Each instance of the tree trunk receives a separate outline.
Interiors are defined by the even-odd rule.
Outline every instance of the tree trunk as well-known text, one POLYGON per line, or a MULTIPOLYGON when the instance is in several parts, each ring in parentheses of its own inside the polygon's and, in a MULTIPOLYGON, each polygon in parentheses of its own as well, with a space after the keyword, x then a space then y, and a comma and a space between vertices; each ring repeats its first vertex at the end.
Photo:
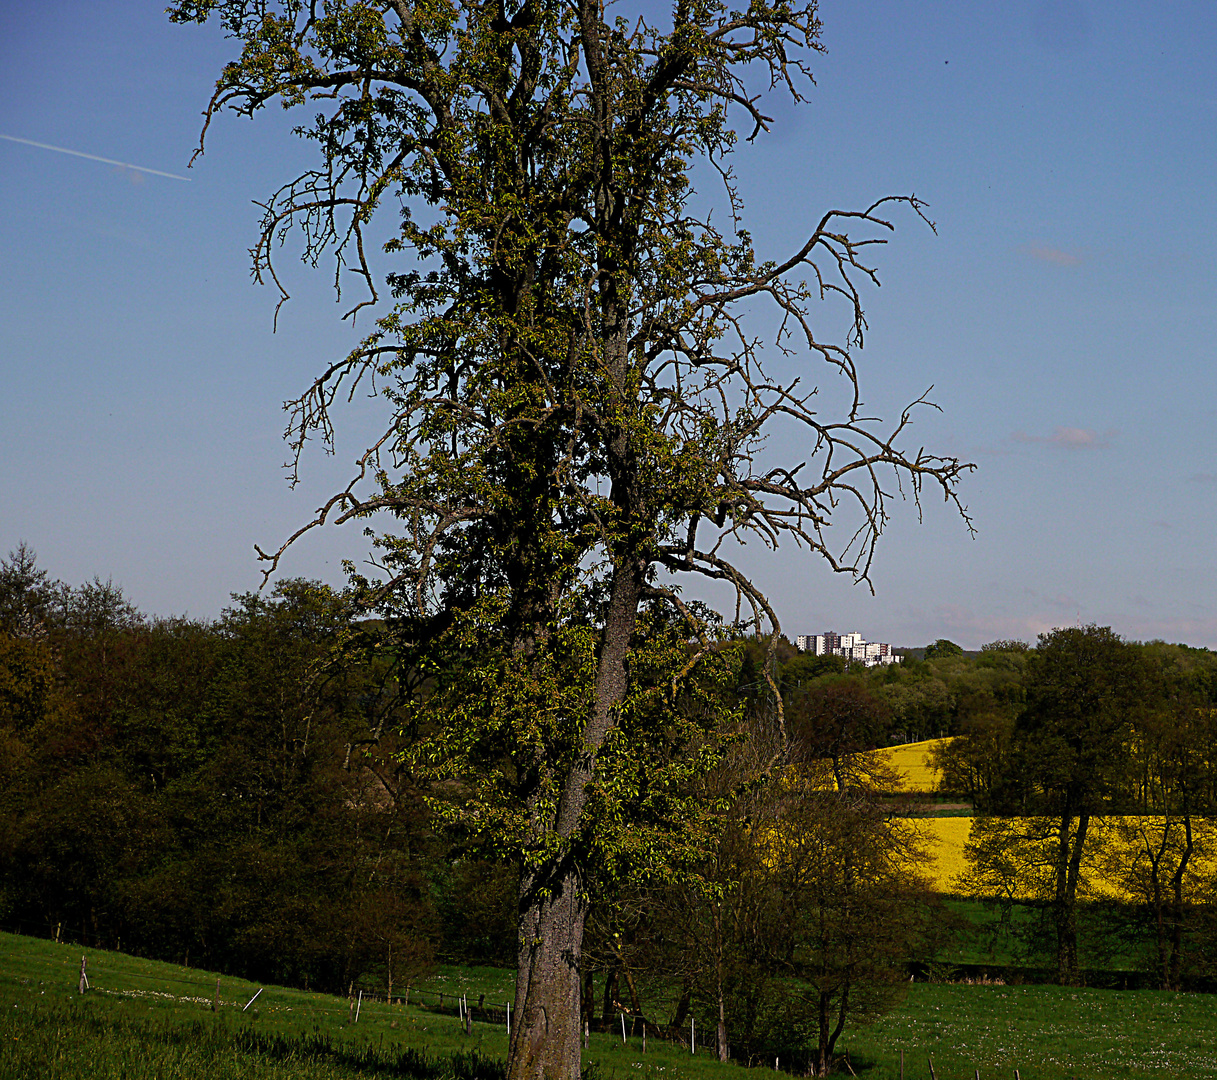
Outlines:
POLYGON ((579 892, 573 867, 559 871, 543 882, 538 874, 525 873, 521 886, 521 935, 509 1059, 508 1080, 570 1080, 579 1076, 581 1064, 581 984, 579 968, 587 903, 579 892))
POLYGON ((595 1004, 593 974, 588 969, 584 974, 584 979, 582 999, 582 1014, 585 1024, 589 1023, 594 1015, 595 1004))
MULTIPOLYGON (((594 772, 595 756, 616 719, 616 710, 627 689, 626 658, 637 619, 638 602, 642 592, 644 561, 626 556, 617 561, 597 671, 595 698, 583 738, 584 753, 576 757, 563 778, 556 816, 551 822, 537 821, 537 828, 559 849, 535 868, 526 868, 521 875, 520 930, 515 1006, 516 1021, 511 1034, 507 1080, 577 1080, 581 1070, 581 990, 580 965, 587 901, 579 886, 580 875, 568 847, 578 831, 594 772)), ((615 502, 626 497, 621 491, 614 491, 615 502)))
POLYGON ((723 936, 721 903, 715 901, 714 906, 714 916, 713 920, 716 970, 716 986, 718 1011, 717 1042, 718 1060, 727 1061, 729 1056, 725 1010, 724 979, 723 975, 725 946, 723 936))
POLYGON ((1061 815, 1058 829, 1057 878, 1054 902, 1054 920, 1056 929, 1058 980, 1061 985, 1078 985, 1080 978, 1078 959, 1076 909, 1076 893, 1083 850, 1089 823, 1089 813, 1078 814, 1076 831, 1071 828, 1075 816, 1067 808, 1061 815))
POLYGON ((1155 928, 1156 957, 1161 989, 1169 989, 1169 964, 1166 945, 1165 906, 1162 890, 1161 869, 1169 840, 1171 824, 1168 816, 1164 821, 1161 839, 1156 851, 1146 836, 1144 842, 1149 866, 1151 893, 1151 902, 1155 928))
POLYGON ((615 966, 607 974, 604 988, 602 1010, 602 1021, 607 1024, 612 1021, 619 995, 618 989, 619 971, 619 966, 615 966))
POLYGON ((838 1013, 836 1023, 828 1038, 826 1058, 826 1067, 831 1062, 836 1043, 844 1030, 849 1011, 849 993, 850 985, 848 979, 842 988, 838 1004, 838 1013))
POLYGON ((669 1027, 670 1033, 679 1033, 683 1028, 684 1022, 690 1011, 692 987, 687 981, 682 989, 682 993, 672 1017, 669 1027))
POLYGON ((636 987, 632 972, 623 959, 623 968, 630 996, 632 1017, 630 1030, 631 1034, 637 1034, 641 1023, 645 1029, 645 1020, 636 987))
POLYGON ((1193 850, 1193 841, 1190 811, 1185 809, 1183 815, 1183 822, 1185 833, 1185 847, 1172 878, 1173 914, 1171 933, 1171 941, 1168 990, 1180 990, 1183 956, 1184 918, 1183 881, 1193 850))
POLYGON ((729 1049, 727 1029, 725 1014, 725 1004, 722 984, 720 979, 718 987, 718 1011, 717 1044, 718 1058, 721 1063, 729 1060, 729 1049))
POLYGON ((830 1035, 829 1021, 831 1004, 831 995, 825 991, 821 991, 818 998, 818 1029, 817 1052, 814 1075, 819 1076, 827 1076, 830 1057, 829 1039, 830 1035))

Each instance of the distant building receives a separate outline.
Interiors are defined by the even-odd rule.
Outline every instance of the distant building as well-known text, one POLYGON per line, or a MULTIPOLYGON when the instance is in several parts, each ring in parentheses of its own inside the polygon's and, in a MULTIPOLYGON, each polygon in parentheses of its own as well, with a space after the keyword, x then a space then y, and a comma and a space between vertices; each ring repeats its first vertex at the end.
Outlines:
POLYGON ((796 638, 796 646, 799 651, 819 655, 831 655, 840 656, 850 663, 874 666, 900 662, 901 657, 893 654, 889 643, 867 642, 859 632, 839 635, 831 630, 819 635, 801 635, 796 638))

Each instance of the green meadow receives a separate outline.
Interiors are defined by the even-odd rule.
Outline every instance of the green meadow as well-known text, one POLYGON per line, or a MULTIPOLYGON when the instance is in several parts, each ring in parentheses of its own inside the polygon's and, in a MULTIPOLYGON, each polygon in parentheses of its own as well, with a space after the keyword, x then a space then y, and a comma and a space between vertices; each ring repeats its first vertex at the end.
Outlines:
MULTIPOLYGON (((352 1025, 347 999, 268 985, 247 1008, 259 985, 220 976, 220 1006, 213 1014, 216 974, 114 953, 87 950, 90 991, 77 993, 81 948, 0 933, 0 1077, 4 1080, 64 1080, 86 1077, 102 1080, 246 1080, 340 1080, 344 1078, 411 1077, 423 1080, 503 1080, 507 1036, 502 1026, 475 1022, 472 1035, 465 1035, 456 1017, 420 1007, 415 992, 409 1006, 364 1000, 352 1025)), ((873 1026, 847 1033, 843 1041, 853 1071, 872 1080, 895 1080, 902 1075, 928 1078, 931 1058, 938 1080, 1021 1076, 1025 1080, 1125 1077, 1217 1077, 1217 1001, 1212 996, 1145 991, 1073 990, 1050 986, 939 985, 916 983, 900 1008, 873 1026)), ((602 1080, 755 1080, 756 1072, 650 1039, 645 1056, 639 1040, 594 1033, 584 1059, 584 1075, 602 1080)), ((513 973, 495 968, 445 967, 427 981, 428 1000, 440 991, 498 1003, 509 996, 513 973)))

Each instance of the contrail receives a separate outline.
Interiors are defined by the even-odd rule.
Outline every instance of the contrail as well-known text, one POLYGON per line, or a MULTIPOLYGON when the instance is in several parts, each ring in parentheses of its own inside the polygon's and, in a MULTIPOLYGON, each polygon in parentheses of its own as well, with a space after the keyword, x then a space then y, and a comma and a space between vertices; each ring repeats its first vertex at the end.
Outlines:
POLYGON ((21 138, 0 134, 1 139, 71 155, 95 161, 114 165, 142 172, 164 177, 182 180, 190 182, 191 178, 163 171, 123 162, 65 148, 21 138))

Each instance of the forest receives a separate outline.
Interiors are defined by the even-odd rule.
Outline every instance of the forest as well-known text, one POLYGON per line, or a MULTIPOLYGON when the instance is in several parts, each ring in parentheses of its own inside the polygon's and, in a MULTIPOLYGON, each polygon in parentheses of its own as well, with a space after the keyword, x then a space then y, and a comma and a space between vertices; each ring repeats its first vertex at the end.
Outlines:
MULTIPOLYGON (((931 885, 915 822, 951 805, 974 807, 965 894, 987 899, 1023 964, 1041 964, 1066 985, 1083 980, 1078 936, 1124 954, 1163 989, 1194 985, 1212 976, 1217 932, 1208 858, 1217 777, 1212 758, 1217 655, 1180 645, 1125 643, 1108 629, 1055 630, 1037 643, 995 642, 972 654, 942 640, 882 669, 847 669, 840 658, 811 656, 751 638, 723 639, 716 675, 674 708, 698 713, 700 738, 675 725, 661 754, 675 776, 661 796, 704 807, 663 872, 605 874, 590 914, 581 974, 584 1018, 597 1026, 624 1016, 658 1036, 696 1023, 724 1058, 778 1054, 827 1068, 843 1026, 880 1016, 949 943, 975 932, 931 885), (873 750, 937 737, 940 792, 910 795, 873 750), (1098 896, 1087 876, 1105 857, 1125 890, 1119 902, 1098 896), (787 763, 758 782, 782 737, 766 663, 783 702, 787 763), (664 1016, 641 1005, 642 985, 671 989, 664 1016)), ((396 663, 379 622, 358 617, 348 595, 313 582, 287 579, 267 593, 238 595, 215 622, 145 617, 109 582, 62 585, 23 546, 0 562, 0 927, 307 988, 393 992, 425 978, 437 961, 513 965, 517 949, 519 868, 449 810, 468 781, 428 777, 411 754, 411 704, 433 693, 439 677, 396 663)), ((634 822, 615 843, 648 842, 646 777, 631 795, 634 822)))

